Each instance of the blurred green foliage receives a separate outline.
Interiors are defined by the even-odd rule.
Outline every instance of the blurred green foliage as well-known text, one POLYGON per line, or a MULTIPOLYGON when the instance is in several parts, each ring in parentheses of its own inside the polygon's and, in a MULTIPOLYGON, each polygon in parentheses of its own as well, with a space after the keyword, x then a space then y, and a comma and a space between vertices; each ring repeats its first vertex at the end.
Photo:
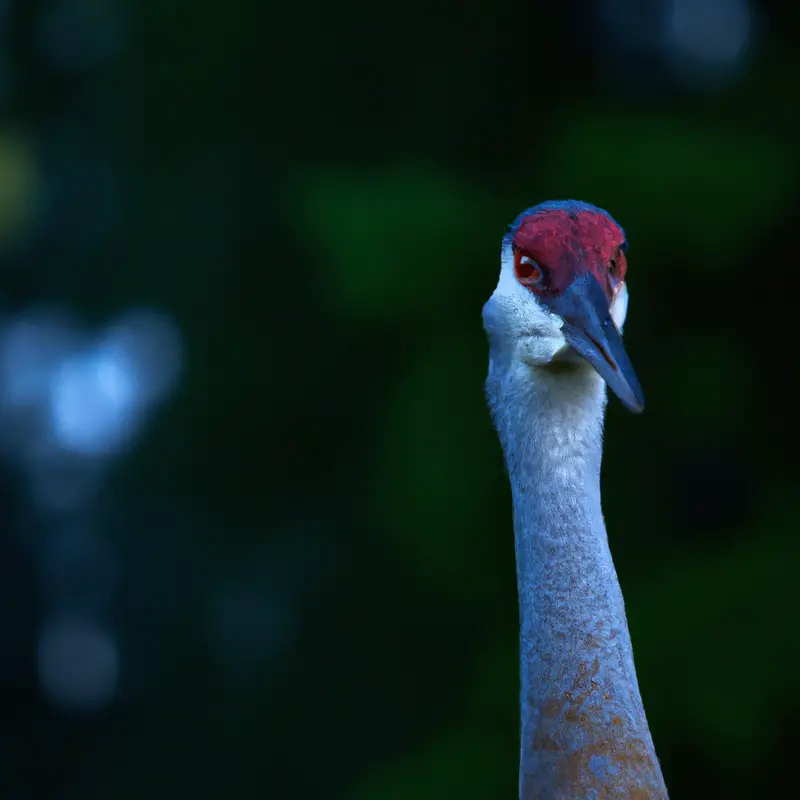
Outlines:
POLYGON ((480 230, 488 204, 484 195, 464 178, 449 174, 440 168, 411 164, 368 170, 317 170, 298 177, 295 189, 297 211, 293 215, 297 235, 313 234, 313 239, 324 259, 325 288, 340 312, 353 321, 390 320, 436 314, 453 281, 453 270, 470 260, 475 243, 470 233, 480 230))
POLYGON ((796 507, 779 502, 746 538, 729 547, 699 556, 687 554, 664 570, 662 577, 640 592, 629 606, 629 623, 637 643, 637 670, 668 673, 672 678, 668 687, 649 685, 646 694, 648 712, 657 726, 695 739, 700 747, 709 749, 729 768, 744 764, 752 767, 765 757, 773 745, 769 732, 777 727, 784 708, 800 702, 800 691, 797 687, 794 643, 786 641, 787 616, 798 601, 793 565, 800 556, 800 543, 796 534, 800 520, 796 507), (657 630, 658 637, 648 636, 648 630, 657 630))
POLYGON ((36 165, 29 142, 26 137, 0 129, 0 244, 10 238, 22 234, 32 215, 36 189, 36 165))
POLYGON ((598 198, 596 202, 613 210, 633 236, 633 241, 655 264, 661 259, 679 260, 688 252, 702 267, 718 275, 731 268, 739 255, 775 228, 797 185, 797 149, 764 128, 734 127, 725 120, 702 121, 674 112, 655 112, 622 107, 614 111, 571 107, 552 123, 551 138, 542 156, 542 181, 550 192, 598 198))
POLYGON ((484 534, 473 524, 474 508, 488 502, 493 483, 486 481, 485 465, 495 460, 480 390, 464 398, 463 386, 481 387, 483 368, 468 348, 472 338, 454 331, 437 334, 409 367, 396 386, 389 389, 385 411, 376 419, 378 455, 364 481, 375 504, 392 547, 411 549, 417 567, 426 579, 465 598, 484 592, 486 582, 492 579, 481 556, 484 534))

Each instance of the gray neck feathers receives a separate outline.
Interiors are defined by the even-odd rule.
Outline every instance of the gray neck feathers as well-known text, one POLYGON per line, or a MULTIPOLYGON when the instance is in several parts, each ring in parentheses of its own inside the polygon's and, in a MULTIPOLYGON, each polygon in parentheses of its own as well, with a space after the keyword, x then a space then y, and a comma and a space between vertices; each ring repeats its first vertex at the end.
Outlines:
POLYGON ((616 797, 667 798, 644 712, 635 671, 622 594, 610 552, 601 508, 600 485, 603 422, 606 399, 605 384, 588 365, 565 365, 553 370, 507 361, 502 366, 492 363, 486 389, 489 403, 505 456, 512 488, 521 634, 521 732, 520 797, 526 799, 616 797))

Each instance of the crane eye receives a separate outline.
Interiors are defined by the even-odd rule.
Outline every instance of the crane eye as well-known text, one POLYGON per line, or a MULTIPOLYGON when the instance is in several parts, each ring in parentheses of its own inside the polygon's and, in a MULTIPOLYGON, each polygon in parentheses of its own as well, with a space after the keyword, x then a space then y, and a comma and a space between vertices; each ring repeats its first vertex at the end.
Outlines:
POLYGON ((613 257, 609 261, 607 267, 607 272, 612 285, 616 284, 624 280, 626 268, 624 252, 622 249, 613 257))
POLYGON ((529 286, 539 286, 542 282, 544 277, 544 273, 540 265, 533 259, 518 252, 515 261, 515 272, 518 279, 522 284, 529 286))

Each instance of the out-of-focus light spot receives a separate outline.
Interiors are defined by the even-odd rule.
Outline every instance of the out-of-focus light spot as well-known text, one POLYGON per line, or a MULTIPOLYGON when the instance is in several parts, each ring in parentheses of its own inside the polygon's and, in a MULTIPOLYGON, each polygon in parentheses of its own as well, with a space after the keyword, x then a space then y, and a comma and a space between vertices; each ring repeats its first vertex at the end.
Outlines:
POLYGON ((751 12, 745 0, 672 0, 671 4, 668 32, 674 47, 685 55, 699 61, 706 61, 724 64, 737 61, 741 56, 749 40, 751 31, 751 12))
POLYGON ((32 219, 36 208, 39 184, 38 172, 33 154, 27 142, 20 137, 9 134, 0 134, 0 244, 23 233, 32 219))
POLYGON ((139 310, 125 315, 104 334, 101 345, 102 351, 113 355, 128 366, 133 376, 142 403, 149 404, 164 398, 173 389, 180 369, 182 349, 177 328, 169 318, 150 310, 139 310))
POLYGON ((54 435, 63 448, 85 455, 99 455, 111 453, 128 443, 137 430, 146 408, 166 395, 173 386, 179 370, 181 349, 179 337, 173 324, 163 316, 151 311, 139 311, 125 316, 102 336, 98 344, 88 352, 67 359, 55 373, 51 386, 51 416, 54 435))
POLYGON ((674 78, 691 87, 714 88, 735 78, 741 71, 748 46, 753 38, 753 15, 747 0, 653 0, 643 3, 638 0, 599 0, 600 15, 608 34, 615 42, 613 52, 604 54, 603 61, 606 69, 617 72, 616 79, 628 85, 636 84, 652 93, 661 78, 661 64, 666 65, 674 78))
POLYGON ((0 403, 16 408, 32 407, 47 401, 53 372, 61 361, 78 346, 78 338, 73 324, 65 316, 53 313, 38 312, 12 323, 0 337, 0 403))
POLYGON ((664 44, 666 59, 673 73, 685 83, 700 86, 707 85, 716 86, 730 81, 742 70, 744 57, 753 35, 753 16, 746 0, 670 0, 666 17, 664 44))
POLYGON ((152 405, 164 399, 174 387, 180 370, 182 350, 178 332, 171 319, 148 309, 125 314, 90 345, 70 320, 58 314, 38 312, 0 328, 0 442, 13 453, 31 477, 33 490, 41 494, 44 505, 53 508, 71 504, 70 495, 85 496, 96 484, 96 473, 88 467, 81 472, 75 462, 64 463, 65 454, 93 457, 113 454, 131 442, 152 405))
POLYGON ((114 451, 127 442, 137 421, 139 394, 135 379, 128 365, 113 353, 100 351, 68 358, 56 372, 52 381, 51 416, 54 435, 63 448, 86 455, 98 455, 114 451))
POLYGON ((37 650, 37 663, 39 678, 43 690, 53 703, 71 711, 96 711, 108 706, 113 700, 118 688, 120 668, 120 662, 118 646, 111 635, 97 625, 85 620, 64 617, 50 622, 41 632, 37 650))
POLYGON ((120 55, 124 48, 126 36, 126 26, 120 3, 113 0, 51 0, 39 17, 38 35, 40 50, 49 63, 60 69, 80 71, 99 67, 120 55))

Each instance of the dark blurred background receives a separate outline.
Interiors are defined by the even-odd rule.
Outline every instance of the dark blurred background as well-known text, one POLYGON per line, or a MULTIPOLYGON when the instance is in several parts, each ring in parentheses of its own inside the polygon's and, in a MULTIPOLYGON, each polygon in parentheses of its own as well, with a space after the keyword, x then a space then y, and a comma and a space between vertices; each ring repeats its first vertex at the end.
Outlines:
POLYGON ((517 616, 510 494, 482 395, 487 353, 479 310, 497 282, 501 233, 521 209, 545 199, 579 197, 609 209, 628 231, 632 304, 625 338, 649 402, 641 419, 610 405, 604 479, 605 514, 629 613, 643 695, 672 797, 770 797, 795 770, 789 749, 800 703, 797 660, 798 462, 793 458, 795 375, 800 60, 796 49, 800 9, 743 0, 594 0, 590 2, 261 3, 256 0, 0 0, 0 798, 72 800, 248 797, 372 800, 515 797, 517 776, 517 616))

